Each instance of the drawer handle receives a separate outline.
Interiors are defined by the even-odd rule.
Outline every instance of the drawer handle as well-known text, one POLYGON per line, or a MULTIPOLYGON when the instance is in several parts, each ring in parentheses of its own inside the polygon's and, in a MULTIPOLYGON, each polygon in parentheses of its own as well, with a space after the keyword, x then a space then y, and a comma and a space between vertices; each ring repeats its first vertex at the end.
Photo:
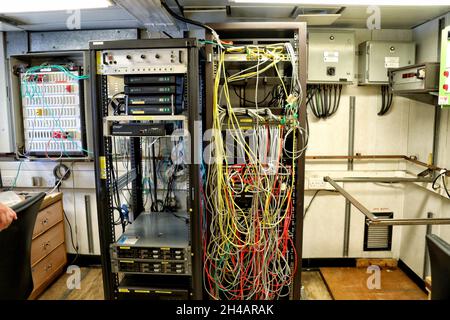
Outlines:
POLYGON ((50 245, 50 241, 47 241, 47 242, 43 244, 43 250, 47 250, 47 249, 50 245))
POLYGON ((40 222, 44 225, 46 225, 48 222, 48 218, 46 218, 40 222))
POLYGON ((51 263, 47 265, 45 269, 46 273, 48 271, 52 268, 52 263, 51 263))

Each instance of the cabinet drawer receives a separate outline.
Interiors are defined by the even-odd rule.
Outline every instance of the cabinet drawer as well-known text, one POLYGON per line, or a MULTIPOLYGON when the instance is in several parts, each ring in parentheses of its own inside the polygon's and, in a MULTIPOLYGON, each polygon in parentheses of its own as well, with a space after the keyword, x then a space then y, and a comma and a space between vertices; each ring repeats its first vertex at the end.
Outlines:
POLYGON ((39 212, 36 220, 34 229, 33 234, 33 240, 37 236, 49 229, 53 226, 59 222, 63 220, 62 205, 62 200, 55 203, 39 212))
POLYGON ((35 238, 32 243, 31 254, 31 262, 32 266, 35 264, 51 252, 57 247, 63 243, 65 238, 64 235, 64 227, 62 222, 58 223, 58 224, 51 228, 46 232, 35 238))
POLYGON ((64 244, 59 246, 47 256, 35 265, 32 269, 32 274, 34 286, 34 289, 36 289, 42 285, 46 280, 50 279, 55 272, 66 263, 67 258, 65 249, 64 244))

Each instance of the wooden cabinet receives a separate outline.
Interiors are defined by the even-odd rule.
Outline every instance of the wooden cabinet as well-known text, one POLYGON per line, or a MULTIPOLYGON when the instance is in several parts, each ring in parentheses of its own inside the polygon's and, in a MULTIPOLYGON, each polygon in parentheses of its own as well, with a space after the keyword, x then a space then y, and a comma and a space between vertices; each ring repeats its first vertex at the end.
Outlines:
POLYGON ((34 299, 45 290, 52 281, 62 273, 67 262, 67 258, 65 242, 64 225, 64 217, 61 192, 46 197, 43 202, 37 217, 33 233, 33 237, 31 253, 32 275, 33 277, 34 289, 29 298, 34 299))

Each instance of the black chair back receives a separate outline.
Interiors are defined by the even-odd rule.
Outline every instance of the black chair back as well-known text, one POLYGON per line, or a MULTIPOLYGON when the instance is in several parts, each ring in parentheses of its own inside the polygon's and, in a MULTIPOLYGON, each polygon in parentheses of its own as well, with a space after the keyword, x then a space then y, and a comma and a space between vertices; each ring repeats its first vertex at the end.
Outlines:
POLYGON ((450 300, 450 244, 435 235, 427 235, 427 243, 430 259, 432 284, 431 297, 432 300, 450 300))
POLYGON ((8 228, 0 232, 0 300, 24 300, 28 298, 33 289, 33 284, 31 268, 31 252, 32 236, 37 215, 46 193, 39 193, 12 207, 17 214, 18 219, 14 221, 8 228))

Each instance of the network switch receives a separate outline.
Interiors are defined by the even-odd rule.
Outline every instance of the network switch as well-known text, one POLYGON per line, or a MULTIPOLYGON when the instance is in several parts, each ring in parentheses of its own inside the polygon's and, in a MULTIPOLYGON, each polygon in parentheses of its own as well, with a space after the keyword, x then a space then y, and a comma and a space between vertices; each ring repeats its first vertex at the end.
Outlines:
POLYGON ((160 96, 127 96, 127 104, 130 105, 142 105, 163 104, 172 104, 172 102, 178 103, 178 101, 174 101, 174 99, 173 95, 162 95, 160 96))
POLYGON ((125 85, 148 84, 173 84, 179 82, 180 82, 180 77, 177 77, 173 75, 125 75, 124 77, 124 81, 125 85))
POLYGON ((169 115, 178 113, 176 109, 171 107, 170 105, 144 105, 140 106, 128 106, 127 109, 127 114, 130 115, 169 115))
POLYGON ((163 86, 126 86, 124 90, 125 94, 141 94, 139 95, 146 94, 180 94, 181 92, 182 87, 174 85, 165 85, 163 86))
POLYGON ((117 124, 113 124, 111 127, 111 135, 120 136, 163 136, 170 135, 174 129, 174 125, 171 123, 161 124, 163 123, 121 123, 117 124))

